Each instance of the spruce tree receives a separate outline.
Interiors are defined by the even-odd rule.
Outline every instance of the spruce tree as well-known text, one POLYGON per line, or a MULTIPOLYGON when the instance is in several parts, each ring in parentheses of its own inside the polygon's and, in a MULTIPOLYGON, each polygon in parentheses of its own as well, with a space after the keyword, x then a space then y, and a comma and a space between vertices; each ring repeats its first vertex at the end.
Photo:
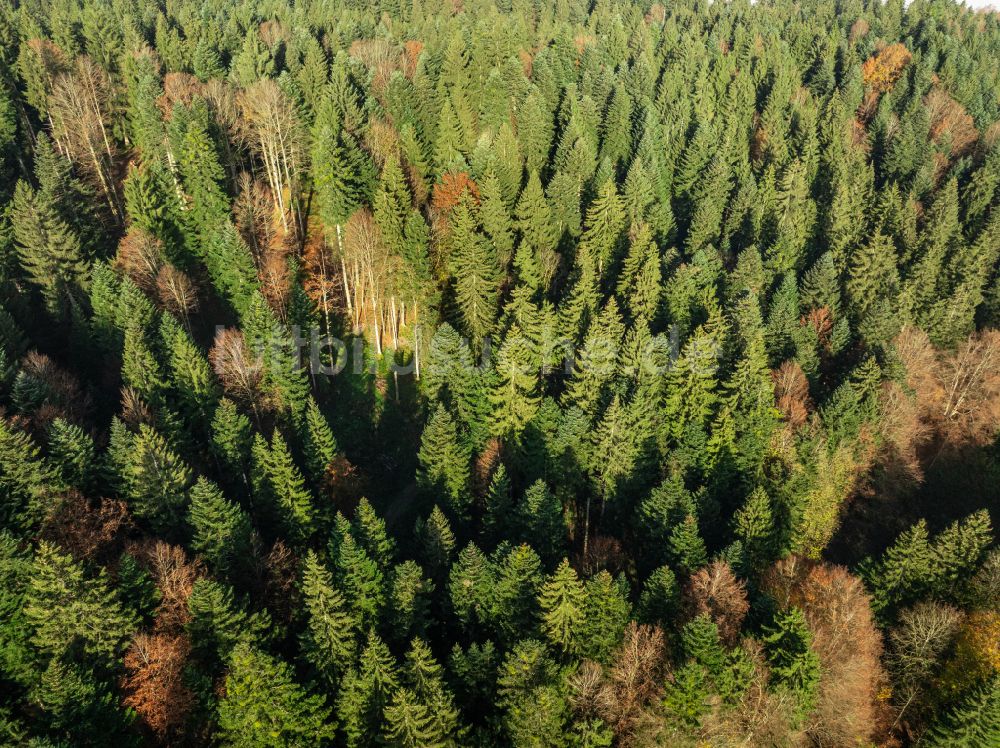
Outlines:
POLYGON ((233 653, 225 683, 225 696, 218 704, 219 719, 216 737, 223 746, 251 746, 322 745, 334 737, 335 732, 330 720, 330 711, 322 696, 311 694, 296 682, 289 664, 247 645, 239 645, 233 653))
POLYGON ((807 627, 801 610, 794 607, 778 614, 774 623, 767 631, 763 639, 771 668, 771 680, 776 686, 789 690, 796 697, 799 715, 803 717, 809 713, 815 703, 820 677, 820 664, 818 656, 811 648, 812 635, 807 627))
POLYGON ((574 657, 581 651, 585 622, 586 592, 575 571, 565 558, 541 588, 538 600, 541 611, 541 628, 547 639, 565 655, 574 657))
POLYGON ((540 399, 537 393, 539 373, 533 370, 537 357, 531 349, 531 344, 522 334, 520 329, 515 323, 508 332, 497 354, 496 371, 499 380, 497 386, 489 396, 493 411, 492 431, 499 437, 516 441, 537 412, 540 399))
POLYGON ((215 571, 225 574, 231 574, 245 568, 252 547, 253 531, 249 517, 238 505, 226 499, 221 490, 204 476, 199 476, 190 492, 191 503, 188 512, 188 523, 192 531, 191 548, 201 554, 215 571))
POLYGON ((334 583, 333 576, 313 551, 309 551, 303 562, 300 583, 304 607, 307 613, 306 626, 300 636, 303 656, 328 684, 335 684, 353 661, 356 646, 354 628, 355 621, 348 611, 346 602, 334 583))
POLYGON ((59 217, 54 204, 22 181, 17 184, 11 209, 11 220, 21 265, 26 275, 39 289, 49 312, 61 319, 66 319, 72 304, 82 302, 89 281, 87 264, 78 237, 69 225, 59 217))
POLYGON ((507 551, 506 555, 495 566, 496 581, 493 590, 493 601, 494 609, 493 616, 501 642, 513 642, 533 634, 537 624, 538 610, 537 600, 543 580, 541 559, 530 546, 523 544, 507 551))
POLYGON ((466 515, 470 497, 468 493, 470 477, 470 452, 461 442, 453 419, 446 409, 439 404, 430 417, 424 430, 418 455, 420 463, 417 477, 418 485, 430 494, 436 494, 446 502, 454 518, 461 519, 466 515))
POLYGON ((561 554, 565 546, 566 527, 563 518, 563 509, 561 500, 549 488, 541 478, 530 485, 517 509, 518 523, 522 529, 522 537, 548 562, 554 562, 561 554))
POLYGON ((104 570, 89 579, 82 566, 51 544, 43 541, 39 545, 32 566, 24 598, 23 615, 32 628, 31 642, 33 647, 44 655, 56 659, 77 652, 97 667, 110 669, 124 650, 138 623, 132 614, 123 607, 104 570))

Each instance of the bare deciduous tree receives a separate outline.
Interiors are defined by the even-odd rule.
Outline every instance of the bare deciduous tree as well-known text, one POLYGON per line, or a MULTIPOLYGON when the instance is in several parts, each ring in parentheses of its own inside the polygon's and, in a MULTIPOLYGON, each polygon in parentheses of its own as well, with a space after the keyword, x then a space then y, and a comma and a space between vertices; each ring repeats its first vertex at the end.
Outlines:
POLYGON ((241 116, 241 137, 255 155, 261 159, 284 232, 299 231, 299 174, 302 167, 304 139, 301 124, 292 102, 274 80, 266 78, 258 81, 236 96, 241 116))
POLYGON ((185 327, 190 328, 189 319, 190 315, 198 310, 198 299, 197 288, 189 276, 172 265, 166 264, 159 271, 156 278, 157 295, 163 307, 180 318, 185 327))
POLYGON ((693 618, 704 613, 708 614, 718 627, 720 638, 729 646, 735 646, 743 621, 749 609, 745 584, 735 576, 727 563, 721 560, 717 560, 692 575, 684 591, 685 607, 689 616, 693 618))
POLYGON ((84 55, 77 59, 72 72, 62 73, 56 77, 49 100, 49 105, 54 134, 74 163, 84 170, 105 195, 112 215, 117 222, 124 222, 124 212, 116 172, 118 156, 116 146, 111 132, 112 90, 106 73, 84 55))
POLYGON ((252 354, 246 345, 242 332, 234 328, 229 328, 218 331, 212 348, 209 353, 209 359, 226 392, 249 405, 258 417, 261 394, 261 385, 263 374, 263 363, 259 357, 252 354))
POLYGON ((132 225, 119 243, 115 259, 115 266, 129 277, 142 290, 149 292, 155 287, 158 274, 163 263, 163 246, 161 241, 138 226, 132 225))

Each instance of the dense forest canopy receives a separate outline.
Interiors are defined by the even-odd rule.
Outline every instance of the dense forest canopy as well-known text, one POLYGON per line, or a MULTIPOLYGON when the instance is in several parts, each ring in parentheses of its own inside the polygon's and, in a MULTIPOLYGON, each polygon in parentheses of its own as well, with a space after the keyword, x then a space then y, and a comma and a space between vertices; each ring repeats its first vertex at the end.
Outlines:
POLYGON ((1 0, 0 34, 0 745, 148 745, 587 748, 606 746, 1000 746, 1000 555, 992 527, 1000 502, 1000 17, 945 0, 700 2, 483 0, 1 0))

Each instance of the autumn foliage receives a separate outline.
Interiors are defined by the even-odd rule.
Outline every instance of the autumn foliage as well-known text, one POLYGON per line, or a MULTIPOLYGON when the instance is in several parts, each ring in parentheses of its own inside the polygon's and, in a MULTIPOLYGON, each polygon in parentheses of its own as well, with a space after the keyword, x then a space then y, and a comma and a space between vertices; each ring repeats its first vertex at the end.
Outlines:
POLYGON ((866 88, 878 94, 890 91, 901 76, 903 71, 913 57, 903 43, 894 43, 885 47, 879 52, 866 60, 862 67, 862 77, 866 88))
POLYGON ((802 609, 813 637, 812 646, 819 658, 823 672, 816 708, 809 717, 806 730, 818 745, 855 745, 870 740, 876 727, 886 719, 876 695, 884 680, 880 659, 882 648, 881 636, 873 619, 868 595, 859 579, 840 566, 811 562, 792 556, 777 563, 765 576, 764 587, 782 607, 794 606, 802 609))

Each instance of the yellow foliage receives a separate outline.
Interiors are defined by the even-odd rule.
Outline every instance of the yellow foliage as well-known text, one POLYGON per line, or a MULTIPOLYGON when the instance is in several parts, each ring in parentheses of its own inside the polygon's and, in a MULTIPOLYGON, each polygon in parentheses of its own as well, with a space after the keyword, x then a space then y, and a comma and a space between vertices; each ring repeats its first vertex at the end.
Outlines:
POLYGON ((953 658, 946 665, 941 678, 942 691, 947 694, 959 693, 1000 671, 1000 613, 993 611, 977 611, 968 615, 957 636, 953 658))
POLYGON ((908 49, 901 43, 894 43, 884 48, 877 54, 865 61, 862 68, 863 81, 867 89, 881 94, 891 90, 901 76, 904 69, 911 59, 911 55, 908 49))

